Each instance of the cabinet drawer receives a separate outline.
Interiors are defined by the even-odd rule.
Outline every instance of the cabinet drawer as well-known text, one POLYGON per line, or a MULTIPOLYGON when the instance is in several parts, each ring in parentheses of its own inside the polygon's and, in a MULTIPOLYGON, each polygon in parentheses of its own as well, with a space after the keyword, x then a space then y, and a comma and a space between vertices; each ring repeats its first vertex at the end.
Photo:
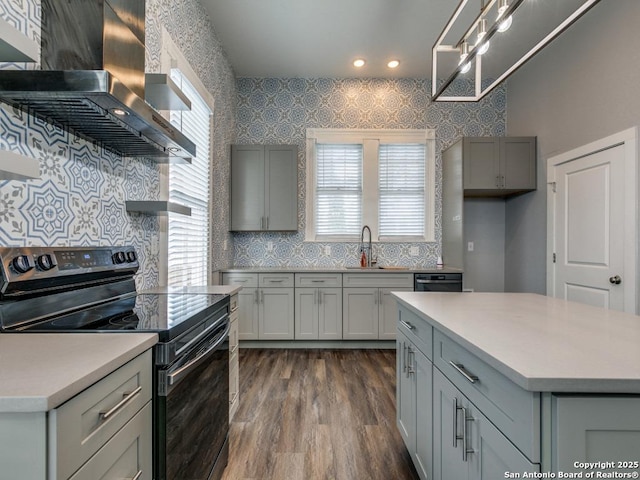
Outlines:
POLYGON ((259 287, 294 287, 294 273, 286 273, 282 274, 276 273, 271 274, 259 274, 259 287))
POLYGON ((149 350, 118 369, 51 412, 49 416, 49 431, 50 457, 56 478, 67 479, 92 456, 152 398, 152 356, 149 350))
POLYGON ((394 273, 381 273, 362 272, 358 273, 349 273, 343 274, 343 287, 380 287, 385 288, 404 287, 413 289, 413 274, 411 273, 398 274, 394 273))
POLYGON ((112 480, 121 479, 152 480, 152 407, 150 402, 139 412, 69 479, 72 480, 93 480, 97 479, 112 480))
POLYGON ((433 360, 433 330, 432 326, 407 309, 399 306, 398 330, 404 334, 429 360, 433 360))
POLYGON ((526 391, 507 378, 492 367, 437 330, 434 333, 434 365, 475 405, 533 462, 540 462, 540 400, 539 393, 526 391))
POLYGON ((258 287, 258 274, 254 273, 243 273, 232 272, 228 273, 222 273, 222 283, 225 285, 238 285, 244 287, 258 287))
POLYGON ((338 273, 335 274, 331 273, 321 274, 295 273, 295 286, 298 287, 342 287, 342 274, 338 273))

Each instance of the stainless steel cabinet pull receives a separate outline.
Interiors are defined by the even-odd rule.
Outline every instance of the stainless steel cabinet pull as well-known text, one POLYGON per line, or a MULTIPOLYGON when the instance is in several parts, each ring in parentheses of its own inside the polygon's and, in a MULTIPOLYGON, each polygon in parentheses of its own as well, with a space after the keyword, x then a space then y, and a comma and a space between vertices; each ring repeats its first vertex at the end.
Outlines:
POLYGON ((143 471, 141 470, 139 470, 136 474, 131 480, 139 480, 141 478, 143 471))
POLYGON ((236 400, 238 396, 238 392, 234 392, 233 396, 232 397, 229 402, 230 405, 232 405, 236 400))
POLYGON ((378 292, 379 300, 379 304, 382 305, 383 303, 383 295, 382 290, 379 290, 378 292))
POLYGON ((234 304, 233 307, 232 307, 230 312, 232 313, 236 311, 238 309, 238 305, 236 304, 234 304))
POLYGON ((498 174, 496 177, 496 187, 499 188, 500 188, 500 177, 498 174))
POLYGON ((410 375, 415 373, 414 365, 413 364, 415 356, 415 353, 411 347, 410 345, 408 348, 408 363, 409 361, 408 368, 408 374, 410 375))
POLYGON ((449 364, 457 371, 462 375, 471 383, 475 383, 480 380, 479 379, 478 377, 467 370, 465 368, 463 364, 457 364, 450 360, 449 364))
POLYGON ((458 416, 458 411, 463 409, 463 407, 457 405, 457 398, 454 397, 453 400, 453 429, 452 442, 454 448, 457 448, 457 444, 458 440, 461 440, 465 437, 458 435, 458 424, 457 420, 458 416))
POLYGON ((260 292, 260 303, 263 304, 264 304, 264 292, 262 289, 260 292))
POLYGON ((254 292, 254 303, 258 304, 259 302, 259 293, 257 288, 254 292))
POLYGON ((312 280, 312 283, 323 283, 326 281, 324 280, 312 280))
POLYGON ((113 407, 107 411, 103 411, 99 412, 101 420, 106 420, 113 415, 127 404, 132 400, 139 394, 140 394, 142 390, 142 386, 138 386, 136 389, 131 392, 123 394, 123 399, 113 407))
POLYGON ((275 279, 269 280, 269 283, 282 283, 283 281, 283 279, 275 280, 277 279, 275 279))
POLYGON ((463 450, 462 448, 463 460, 465 462, 467 462, 469 453, 474 453, 474 450, 467 448, 467 432, 468 434, 467 426, 467 422, 474 421, 474 418, 470 417, 467 417, 467 409, 463 407, 461 408, 463 415, 463 422, 464 420, 463 429, 462 442, 463 450))
POLYGON ((399 323, 405 327, 410 330, 414 330, 415 327, 411 324, 402 320, 400 320, 399 323))
POLYGON ((238 348, 239 346, 240 345, 236 343, 236 344, 232 349, 230 352, 230 355, 234 354, 238 348))
POLYGON ((406 345, 403 341, 402 344, 403 351, 402 358, 402 368, 404 373, 406 374, 407 370, 406 353, 407 346, 406 345))

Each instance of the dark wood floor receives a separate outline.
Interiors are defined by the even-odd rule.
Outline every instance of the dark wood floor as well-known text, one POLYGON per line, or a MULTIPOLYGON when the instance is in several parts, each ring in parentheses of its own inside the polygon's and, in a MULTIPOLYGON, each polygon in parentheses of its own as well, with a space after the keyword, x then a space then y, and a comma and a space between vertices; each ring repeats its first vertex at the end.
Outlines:
POLYGON ((257 479, 290 480, 302 479, 371 480, 398 480, 418 478, 396 427, 395 414, 395 350, 287 350, 243 349, 240 353, 241 400, 230 430, 230 458, 223 480, 257 479))

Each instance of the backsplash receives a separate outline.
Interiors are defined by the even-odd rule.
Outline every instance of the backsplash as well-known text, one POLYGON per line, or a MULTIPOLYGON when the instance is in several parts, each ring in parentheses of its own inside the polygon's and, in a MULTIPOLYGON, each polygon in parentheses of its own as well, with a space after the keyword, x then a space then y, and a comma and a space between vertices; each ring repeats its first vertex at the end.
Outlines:
MULTIPOLYGON (((237 144, 297 144, 299 153, 298 176, 298 233, 234 233, 234 266, 335 266, 358 265, 358 243, 317 243, 304 241, 306 184, 306 128, 434 129, 436 136, 436 216, 435 221, 436 241, 415 243, 376 243, 373 249, 379 264, 419 267, 435 265, 440 254, 441 224, 441 161, 440 152, 460 136, 503 136, 506 129, 506 88, 502 85, 478 103, 433 103, 429 101, 430 81, 422 79, 314 79, 240 78, 237 83, 238 93, 237 122, 237 144), (411 247, 418 247, 418 255, 411 255, 411 247), (331 247, 330 255, 324 254, 326 244, 331 247)), ((465 84, 456 88, 468 88, 465 84)))
MULTIPOLYGON (((139 290, 159 285, 159 255, 160 229, 157 217, 139 214, 126 214, 125 200, 155 200, 160 196, 160 172, 157 164, 150 160, 123 158, 34 117, 0 103, 0 149, 8 150, 39 159, 41 178, 25 182, 0 181, 0 246, 105 245, 134 244, 139 255, 141 267, 136 279, 139 290)), ((222 245, 231 241, 228 231, 228 211, 229 145, 235 137, 235 81, 232 70, 220 45, 211 30, 208 18, 198 0, 175 2, 167 0, 148 0, 146 25, 147 71, 159 72, 162 25, 166 28, 215 100, 213 172, 212 187, 214 200, 212 250, 212 269, 216 270, 231 264, 232 252, 223 250, 222 245)), ((0 0, 0 16, 40 43, 40 2, 36 0, 0 0)), ((5 64, 1 68, 24 69, 36 67, 32 64, 5 64)))

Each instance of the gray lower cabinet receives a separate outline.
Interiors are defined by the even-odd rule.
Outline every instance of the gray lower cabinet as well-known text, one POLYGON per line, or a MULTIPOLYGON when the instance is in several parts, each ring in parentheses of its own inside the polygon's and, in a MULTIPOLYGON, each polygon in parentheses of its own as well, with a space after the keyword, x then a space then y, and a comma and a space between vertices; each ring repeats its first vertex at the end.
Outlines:
POLYGON ((505 472, 514 472, 520 474, 527 472, 540 472, 540 465, 531 463, 475 406, 435 367, 433 377, 433 433, 434 437, 433 462, 434 478, 442 480, 462 480, 466 479, 493 480, 505 477, 505 472))
POLYGON ((139 480, 152 480, 152 353, 148 350, 49 412, 17 413, 0 413, 0 444, 4 445, 0 453, 0 479, 61 480, 79 480, 135 478, 139 480))
POLYGON ((284 274, 231 272, 222 274, 222 283, 226 285, 238 285, 243 287, 238 294, 238 334, 239 340, 289 340, 294 338, 294 298, 293 273, 282 273, 284 274))
POLYGON ((551 434, 552 438, 552 467, 553 471, 574 472, 584 472, 585 468, 576 468, 573 462, 614 462, 615 468, 602 469, 601 471, 640 472, 640 465, 632 463, 640 461, 640 398, 636 395, 611 395, 603 396, 581 395, 562 395, 556 394, 551 397, 553 425, 551 434), (617 467, 618 461, 625 465, 628 461, 633 464, 617 467))
POLYGON ((295 340, 317 340, 342 339, 342 288, 336 287, 322 287, 318 288, 295 288, 295 340))
POLYGON ((231 153, 231 231, 297 231, 297 145, 233 145, 231 153))
POLYGON ((396 384, 397 402, 397 425, 421 479, 424 480, 431 479, 433 438, 432 433, 432 364, 425 354, 421 352, 411 340, 401 332, 398 332, 396 341, 397 347, 397 380, 396 384))

